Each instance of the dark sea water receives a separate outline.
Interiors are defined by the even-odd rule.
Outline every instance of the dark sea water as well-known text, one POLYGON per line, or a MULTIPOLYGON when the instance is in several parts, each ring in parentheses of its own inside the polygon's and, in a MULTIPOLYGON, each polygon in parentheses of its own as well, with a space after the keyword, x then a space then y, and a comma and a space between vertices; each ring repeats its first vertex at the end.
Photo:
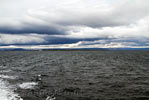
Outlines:
POLYGON ((140 51, 142 50, 134 51, 85 51, 80 51, 0 51, 0 100, 45 100, 49 96, 54 99, 48 99, 51 100, 68 100, 149 100, 149 51, 140 51))

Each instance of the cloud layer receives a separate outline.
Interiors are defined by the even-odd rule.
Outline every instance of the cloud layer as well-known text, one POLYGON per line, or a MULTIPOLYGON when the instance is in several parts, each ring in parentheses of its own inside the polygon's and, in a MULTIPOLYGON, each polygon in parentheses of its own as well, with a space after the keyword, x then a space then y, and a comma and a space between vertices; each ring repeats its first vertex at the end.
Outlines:
POLYGON ((64 47, 94 47, 98 48, 105 47, 149 47, 149 13, 148 15, 149 9, 149 1, 147 0, 104 0, 61 0, 62 1, 57 0, 53 1, 54 0, 12 0, 14 1, 6 0, 2 0, 0 3, 0 46, 9 45, 48 45, 52 47, 58 46, 59 48, 64 47))

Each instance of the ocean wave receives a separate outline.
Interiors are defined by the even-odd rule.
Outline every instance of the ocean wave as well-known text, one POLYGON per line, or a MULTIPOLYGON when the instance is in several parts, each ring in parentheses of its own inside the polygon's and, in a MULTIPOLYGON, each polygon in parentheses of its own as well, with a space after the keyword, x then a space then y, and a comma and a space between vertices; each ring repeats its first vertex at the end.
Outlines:
POLYGON ((13 76, 3 75, 4 74, 0 75, 0 78, 5 79, 16 79, 17 77, 18 76, 13 76))
POLYGON ((24 89, 32 89, 37 85, 39 84, 35 82, 25 82, 21 84, 19 84, 20 89, 21 88, 24 89))
POLYGON ((23 100, 18 94, 14 93, 14 91, 16 88, 10 85, 8 82, 1 79, 0 80, 0 100, 23 100))

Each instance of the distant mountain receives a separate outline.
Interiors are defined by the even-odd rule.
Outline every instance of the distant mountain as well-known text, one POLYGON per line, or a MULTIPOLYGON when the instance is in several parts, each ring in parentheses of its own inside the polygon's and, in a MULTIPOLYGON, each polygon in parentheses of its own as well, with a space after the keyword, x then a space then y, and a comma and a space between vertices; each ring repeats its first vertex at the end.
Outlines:
POLYGON ((61 50, 149 50, 149 48, 55 48, 51 49, 53 48, 47 49, 30 49, 16 48, 0 48, 0 51, 31 51, 29 50, 33 51, 40 50, 45 51, 54 50, 58 50, 56 51, 61 50))
POLYGON ((0 48, 0 51, 25 51, 27 49, 19 48, 0 48))

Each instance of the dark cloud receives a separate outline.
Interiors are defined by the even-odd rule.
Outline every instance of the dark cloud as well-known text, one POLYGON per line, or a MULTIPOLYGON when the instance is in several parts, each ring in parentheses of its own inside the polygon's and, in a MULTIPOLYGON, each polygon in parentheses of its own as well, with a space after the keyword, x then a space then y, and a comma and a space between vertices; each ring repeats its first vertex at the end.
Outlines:
POLYGON ((29 24, 25 24, 22 26, 13 26, 15 27, 11 26, 7 25, 8 26, 0 26, 0 33, 16 34, 29 34, 33 33, 40 34, 50 34, 48 35, 52 34, 50 35, 57 34, 65 34, 65 29, 60 28, 62 27, 49 26, 43 25, 29 24))
POLYGON ((17 0, 12 1, 8 0, 4 1, 0 3, 0 45, 56 45, 71 44, 75 44, 81 46, 96 46, 100 45, 101 46, 105 45, 114 46, 148 46, 148 42, 149 34, 148 36, 149 28, 149 16, 148 11, 149 13, 149 0, 122 0, 124 1, 116 0, 92 0, 94 1, 86 0, 60 0, 62 1, 56 0, 52 1, 46 0, 21 0, 23 1, 17 0), (31 35, 35 33, 37 35, 31 35))
MULTIPOLYGON (((148 6, 149 3, 146 3, 139 0, 132 1, 128 0, 120 1, 118 3, 117 0, 110 1, 113 2, 117 2, 117 4, 116 3, 112 5, 112 3, 107 5, 105 4, 107 3, 101 4, 98 0, 94 0, 95 3, 89 2, 89 0, 84 0, 87 2, 85 2, 74 0, 74 4, 69 1, 71 5, 66 5, 61 2, 57 2, 60 3, 59 7, 53 8, 45 3, 47 2, 45 1, 44 0, 46 7, 44 8, 36 8, 36 5, 34 9, 28 9, 25 7, 29 4, 23 0, 24 4, 18 2, 27 9, 22 9, 23 10, 28 10, 23 15, 20 10, 20 12, 22 15, 22 17, 20 21, 19 19, 20 25, 13 26, 11 25, 10 27, 9 23, 6 25, 0 25, 0 31, 1 33, 5 33, 20 34, 24 33, 49 34, 64 34, 68 32, 66 31, 74 31, 68 27, 73 26, 75 26, 80 27, 80 26, 96 28, 112 27, 127 26, 135 23, 139 20, 149 15, 148 14, 149 9, 147 9, 149 5, 148 6)), ((18 15, 16 11, 13 15, 18 15)), ((20 18, 18 17, 14 16, 18 19, 20 18)), ((11 19, 10 17, 6 19, 11 19)), ((102 1, 106 1, 107 2, 106 0, 102 0, 102 1)), ((52 4, 55 5, 56 7, 56 4, 52 4)))
MULTIPOLYGON (((33 35, 34 36, 28 36, 28 35, 22 38, 21 36, 21 38, 16 34, 15 33, 15 38, 10 41, 10 42, 1 42, 0 40, 0 44, 1 46, 12 45, 52 45, 65 44, 69 44, 76 43, 80 41, 93 41, 101 39, 102 38, 83 38, 85 39, 81 38, 75 38, 61 37, 46 35, 43 37, 42 35, 41 37, 39 36, 37 37, 33 35), (32 41, 26 40, 28 41, 25 41, 27 37, 32 41), (31 38, 32 37, 34 38, 31 38), (25 40, 22 40, 23 39, 25 40)), ((0 37, 0 39, 3 39, 3 38, 4 37, 0 37)), ((11 36, 8 36, 5 38, 9 37, 11 36)), ((12 37, 13 38, 13 35, 11 35, 12 37)), ((5 41, 8 41, 6 40, 4 39, 5 41)), ((20 35, 23 36, 25 35, 20 35)))
POLYGON ((101 39, 99 38, 87 38, 83 39, 79 38, 67 38, 63 37, 61 38, 57 37, 53 37, 51 38, 47 38, 44 40, 48 41, 47 44, 69 44, 76 43, 80 41, 93 41, 101 39))

